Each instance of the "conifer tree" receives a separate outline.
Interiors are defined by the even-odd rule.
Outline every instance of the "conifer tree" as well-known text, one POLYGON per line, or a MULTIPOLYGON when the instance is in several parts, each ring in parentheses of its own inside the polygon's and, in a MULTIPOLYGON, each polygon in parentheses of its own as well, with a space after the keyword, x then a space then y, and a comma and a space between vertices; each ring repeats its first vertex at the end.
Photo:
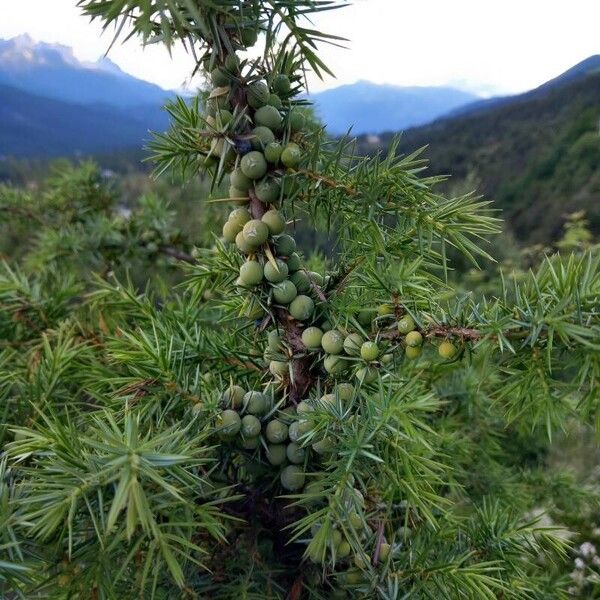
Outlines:
POLYGON ((531 510, 569 497, 574 504, 598 500, 594 492, 521 462, 527 450, 551 437, 569 420, 598 421, 600 263, 596 251, 547 258, 520 282, 504 282, 499 297, 479 299, 457 294, 448 280, 450 248, 474 263, 488 256, 483 245, 500 227, 491 205, 470 195, 446 199, 435 191, 438 178, 424 177, 420 155, 397 156, 394 144, 386 155, 359 157, 351 139, 332 140, 310 117, 303 94, 306 72, 330 73, 319 54, 322 44, 343 42, 339 36, 314 30, 309 18, 343 6, 336 0, 80 0, 85 13, 152 43, 184 44, 211 85, 204 95, 170 104, 172 128, 151 143, 158 174, 174 171, 189 179, 208 172, 216 199, 233 207, 212 247, 196 250, 180 290, 145 289, 104 276, 70 289, 60 263, 24 272, 6 266, 0 278, 0 397, 5 404, 0 487, 0 585, 9 598, 350 598, 567 598, 564 562, 569 547, 563 537, 531 516, 531 510), (328 234, 332 251, 325 261, 299 249, 298 239, 311 240, 311 227, 328 234))

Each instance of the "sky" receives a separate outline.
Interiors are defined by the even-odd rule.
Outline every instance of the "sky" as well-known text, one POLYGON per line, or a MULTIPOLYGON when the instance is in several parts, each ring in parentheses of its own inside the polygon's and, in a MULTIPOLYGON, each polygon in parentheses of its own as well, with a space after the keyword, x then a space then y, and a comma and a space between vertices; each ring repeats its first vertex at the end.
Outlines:
MULTIPOLYGON (((309 79, 310 91, 315 91, 361 80, 398 85, 453 85, 483 94, 517 93, 537 86, 591 55, 600 53, 600 2, 595 0, 356 0, 353 4, 338 11, 321 14, 314 24, 318 29, 347 37, 347 49, 323 47, 322 55, 338 78, 319 81, 315 76, 309 79)), ((0 39, 28 33, 36 40, 72 46, 80 60, 95 60, 105 53, 112 39, 111 31, 101 35, 100 24, 81 16, 75 0, 0 0, 0 39)), ((181 49, 171 55, 158 44, 142 50, 135 39, 123 45, 115 45, 108 56, 128 73, 170 89, 178 89, 184 86, 193 65, 190 57, 181 49)))

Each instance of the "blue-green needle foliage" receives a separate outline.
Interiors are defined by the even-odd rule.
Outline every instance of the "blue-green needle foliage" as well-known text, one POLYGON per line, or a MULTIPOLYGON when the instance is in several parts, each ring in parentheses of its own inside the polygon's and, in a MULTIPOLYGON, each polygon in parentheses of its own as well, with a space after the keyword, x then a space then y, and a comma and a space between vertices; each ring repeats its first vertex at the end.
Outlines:
POLYGON ((331 140, 311 118, 301 94, 305 72, 329 73, 318 52, 323 43, 343 43, 341 37, 316 31, 310 18, 345 4, 334 0, 80 0, 84 13, 120 35, 139 36, 143 43, 183 44, 212 83, 196 99, 169 104, 172 128, 154 138, 151 149, 157 172, 190 178, 208 174, 213 186, 205 201, 234 205, 220 239, 195 250, 175 226, 175 214, 156 197, 145 196, 125 211, 92 164, 59 172, 40 193, 0 188, 3 263, 0 276, 0 596, 9 598, 96 599, 172 598, 251 599, 541 599, 569 597, 569 541, 564 528, 598 507, 599 491, 564 471, 548 472, 544 462, 552 437, 600 422, 600 257, 593 246, 570 255, 546 256, 535 269, 517 279, 500 280, 491 296, 458 293, 450 282, 451 257, 459 254, 473 265, 489 260, 488 240, 500 227, 491 205, 472 196, 442 197, 419 155, 361 157, 351 139, 331 140), (294 239, 315 240, 314 227, 331 242, 327 259, 300 250, 294 239))

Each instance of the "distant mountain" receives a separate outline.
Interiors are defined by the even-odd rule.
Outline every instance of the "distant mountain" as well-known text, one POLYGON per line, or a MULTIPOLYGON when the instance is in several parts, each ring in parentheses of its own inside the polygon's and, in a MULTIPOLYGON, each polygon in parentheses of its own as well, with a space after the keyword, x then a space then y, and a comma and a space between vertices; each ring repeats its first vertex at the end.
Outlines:
POLYGON ((99 103, 124 108, 142 105, 160 105, 173 94, 153 84, 136 78, 124 72, 109 59, 104 58, 95 63, 81 62, 75 57, 71 48, 57 44, 37 43, 26 34, 9 40, 0 40, 0 83, 38 95, 58 100, 82 104, 99 103))
POLYGON ((442 117, 446 117, 450 118, 461 115, 472 114, 515 102, 527 101, 533 98, 544 94, 550 90, 581 79, 589 75, 600 71, 600 55, 594 55, 577 64, 560 75, 530 91, 516 95, 495 97, 476 101, 457 108, 442 117))
MULTIPOLYGON (((540 88, 467 113, 441 119, 428 125, 403 132, 399 149, 403 154, 428 145, 425 156, 430 160, 430 174, 451 174, 447 191, 474 189, 495 202, 517 237, 525 243, 547 243, 558 236, 567 213, 585 209, 595 234, 600 234, 600 71, 596 67, 600 62, 600 57, 592 57, 540 88)), ((372 152, 378 147, 386 147, 394 134, 382 134, 376 147, 366 136, 360 140, 363 152, 372 152)))
POLYGON ((156 114, 152 114, 153 109, 145 107, 125 110, 104 105, 83 105, 37 96, 21 90, 0 84, 0 158, 8 155, 19 157, 61 156, 110 152, 122 148, 138 148, 150 137, 149 126, 154 124, 158 130, 167 126, 166 116, 156 107, 156 114))
POLYGON ((405 87, 374 84, 364 80, 353 84, 345 85, 311 95, 310 99, 314 102, 317 114, 327 126, 330 134, 337 135, 346 133, 351 126, 354 134, 375 133, 392 130, 399 130, 428 123, 460 106, 467 105, 478 98, 473 94, 449 87, 405 87))

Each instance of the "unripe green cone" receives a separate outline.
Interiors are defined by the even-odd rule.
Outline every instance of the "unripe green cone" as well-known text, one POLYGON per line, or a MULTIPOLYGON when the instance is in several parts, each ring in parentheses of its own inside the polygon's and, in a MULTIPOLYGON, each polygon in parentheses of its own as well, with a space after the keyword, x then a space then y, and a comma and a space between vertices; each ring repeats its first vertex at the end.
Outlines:
POLYGON ((280 162, 282 151, 283 153, 283 148, 280 143, 276 142, 271 142, 265 146, 264 151, 264 155, 267 162, 271 164, 276 165, 280 162))
POLYGON ((399 333, 406 335, 415 329, 415 323, 413 319, 410 315, 405 315, 399 320, 397 325, 399 333))
POLYGON ((298 271, 301 267, 301 260, 298 254, 294 252, 287 259, 287 263, 289 272, 292 273, 298 271))
POLYGON ((223 87, 229 85, 230 79, 229 75, 223 68, 218 67, 212 70, 210 76, 213 84, 217 87, 223 87))
POLYGON ((252 131, 251 146, 256 150, 262 150, 269 144, 275 142, 275 136, 271 129, 267 127, 263 126, 256 126, 252 131))
MULTIPOLYGON (((276 235, 281 234, 285 230, 286 224, 285 220, 280 212, 274 208, 265 213, 261 219, 267 226, 271 235, 276 235)), ((279 198, 279 187, 276 183, 277 187, 277 193, 275 199, 279 198)), ((258 196, 258 185, 257 187, 257 195, 263 202, 267 202, 258 196)), ((289 269, 289 259, 288 261, 288 271, 289 269)))
POLYGON ((238 249, 244 254, 248 254, 254 251, 254 246, 248 243, 243 234, 243 231, 240 231, 235 238, 235 242, 238 249))
POLYGON ((247 412, 253 415, 263 415, 269 410, 269 403, 267 397, 263 394, 257 391, 249 391, 244 397, 244 405, 247 412))
POLYGON ((383 304, 377 307, 377 313, 379 317, 389 316, 394 314, 394 307, 391 305, 387 304, 383 304))
POLYGON ((266 84, 260 80, 249 85, 247 91, 247 100, 249 105, 254 108, 257 109, 265 105, 268 101, 270 94, 269 90, 266 84))
POLYGON ((285 444, 269 444, 267 448, 266 454, 267 458, 271 465, 279 466, 285 463, 287 458, 286 452, 286 448, 285 444))
POLYGON ((300 163, 302 159, 302 149, 296 144, 290 141, 285 147, 282 152, 281 157, 281 161, 285 167, 292 168, 296 168, 300 163))
POLYGON ((247 222, 251 220, 251 216, 249 211, 245 208, 238 208, 233 210, 230 214, 228 218, 228 222, 233 224, 240 229, 237 231, 241 231, 243 227, 247 222))
POLYGON ((299 293, 303 293, 307 292, 311 289, 309 277, 307 273, 303 270, 299 270, 291 274, 290 279, 295 285, 299 293))
POLYGON ((239 59, 236 54, 229 54, 225 59, 224 64, 226 69, 230 72, 235 74, 239 72, 240 63, 239 59))
POLYGON ((418 358, 422 353, 422 347, 420 346, 413 347, 409 346, 407 346, 405 350, 405 354, 406 358, 410 360, 414 360, 418 358))
POLYGON ((380 546, 379 551, 379 558, 381 562, 385 562, 389 558, 390 554, 391 547, 390 544, 386 543, 382 543, 380 546))
POLYGON ((351 551, 351 547, 348 541, 344 540, 337 546, 336 553, 336 557, 339 559, 345 559, 350 555, 351 551))
POLYGON ((281 96, 285 96, 290 93, 291 85, 289 78, 284 74, 278 74, 273 80, 272 84, 272 88, 276 94, 281 96))
POLYGON ((273 296, 276 302, 280 304, 286 305, 290 303, 297 296, 297 292, 296 288, 292 282, 288 279, 273 285, 273 296))
POLYGON ((262 221, 254 219, 245 224, 242 231, 244 238, 248 244, 255 248, 256 248, 264 244, 269 239, 269 231, 267 226, 262 221))
POLYGON ((260 444, 260 436, 254 437, 246 437, 241 440, 241 445, 243 449, 249 450, 253 450, 258 448, 260 444))
POLYGON ((343 346, 345 352, 349 355, 354 356, 358 356, 361 351, 361 347, 364 341, 362 337, 356 333, 352 333, 347 336, 344 341, 343 346))
POLYGON ((288 426, 284 423, 278 420, 274 420, 269 422, 266 428, 265 433, 266 437, 268 441, 274 444, 281 444, 287 440, 288 436, 288 426))
POLYGON ((229 243, 234 243, 237 235, 241 230, 241 228, 238 228, 237 224, 228 221, 223 225, 222 234, 225 241, 229 243))
POLYGON ((447 340, 442 342, 438 348, 438 352, 440 357, 447 360, 453 359, 458 350, 454 344, 447 340))
POLYGON ((377 380, 378 376, 378 370, 372 367, 364 367, 359 369, 358 369, 356 373, 356 377, 359 381, 359 382, 367 384, 372 383, 377 380))
POLYGON ((314 406, 307 401, 303 400, 297 405, 296 410, 297 414, 300 415, 308 414, 313 413, 315 409, 314 406))
POLYGON ((317 454, 322 455, 333 453, 335 450, 335 443, 333 439, 329 437, 326 437, 321 440, 312 444, 312 448, 317 454))
POLYGON ((293 421, 290 425, 288 429, 288 434, 289 438, 292 442, 296 442, 300 439, 301 435, 299 425, 299 421, 293 421))
POLYGON ((240 190, 231 186, 230 185, 228 193, 229 193, 229 198, 235 201, 239 204, 246 204, 249 200, 248 191, 240 190))
POLYGON ((423 338, 420 332, 416 331, 412 331, 407 334, 405 338, 405 342, 408 347, 416 347, 421 346, 423 342, 423 338))
POLYGON ((254 192, 255 192, 256 197, 264 203, 269 204, 275 203, 279 200, 281 189, 279 184, 276 180, 265 178, 256 184, 254 192))
POLYGON ((319 273, 312 271, 309 274, 311 279, 313 283, 322 288, 324 284, 324 280, 323 276, 319 273))
POLYGON ((301 321, 308 320, 312 316, 315 307, 314 302, 310 297, 303 295, 299 295, 290 303, 289 309, 290 315, 295 319, 301 321))
POLYGON ((299 491, 304 486, 305 480, 305 475, 302 469, 295 465, 290 465, 282 470, 280 477, 280 480, 283 488, 289 491, 299 491))
POLYGON ((217 426, 220 436, 224 438, 229 438, 235 436, 240 430, 242 425, 242 421, 239 415, 236 411, 228 409, 219 414, 217 418, 217 426))
POLYGON ((321 344, 324 351, 329 354, 339 354, 342 352, 344 345, 344 336, 339 330, 334 329, 324 333, 321 344))
POLYGON ((334 375, 342 373, 347 367, 347 363, 343 358, 338 355, 327 355, 323 361, 323 365, 325 369, 329 374, 334 375))
POLYGON ((292 131, 301 131, 305 128, 306 124, 305 117, 297 108, 289 112, 288 118, 288 122, 292 131))
POLYGON ((276 251, 278 255, 283 256, 289 256, 295 252, 296 248, 296 244, 295 239, 285 233, 274 238, 274 242, 276 251))
POLYGON ((252 151, 243 156, 240 162, 240 167, 244 175, 249 178, 255 180, 263 178, 267 171, 268 165, 262 152, 256 151, 252 151))
POLYGON ((283 103, 281 99, 277 94, 273 93, 271 93, 269 97, 268 104, 274 107, 280 111, 283 107, 283 103))
POLYGON ((365 309, 358 312, 357 319, 362 326, 365 327, 370 326, 374 317, 377 312, 373 309, 365 309))
POLYGON ((338 397, 344 401, 348 401, 352 399, 355 393, 355 389, 353 385, 349 383, 341 383, 336 386, 336 393, 338 397))
POLYGON ((294 464, 299 464, 303 463, 305 459, 306 453, 305 449, 300 446, 297 443, 293 442, 288 444, 286 450, 286 454, 289 461, 294 464))
POLYGON ((278 352, 282 350, 282 343, 281 338, 277 330, 273 330, 268 333, 268 348, 274 352, 278 352))
POLYGON ((376 343, 371 341, 366 341, 361 347, 360 352, 361 356, 364 360, 369 362, 374 361, 378 358, 379 354, 379 348, 376 343))
POLYGON ((239 273, 242 284, 249 287, 257 285, 261 283, 263 279, 263 268, 261 264, 256 261, 248 261, 242 265, 241 265, 239 273))
POLYGON ((244 396, 246 392, 241 386, 237 385, 233 385, 223 392, 221 399, 222 403, 227 406, 235 409, 239 409, 243 404, 244 396))
POLYGON ((242 45, 246 48, 250 48, 255 45, 258 39, 258 33, 259 35, 258 29, 250 27, 246 28, 243 28, 240 33, 240 41, 242 45))
POLYGON ((283 281, 287 279, 288 273, 288 269, 287 265, 284 261, 280 259, 275 259, 276 267, 270 260, 265 264, 264 271, 264 275, 265 279, 271 283, 278 283, 283 281))
POLYGON ((302 336, 302 341, 306 348, 313 350, 321 348, 321 343, 323 336, 323 331, 317 327, 309 327, 303 331, 302 336))
POLYGON ((287 362, 272 360, 269 364, 269 371, 277 377, 282 377, 286 376, 289 372, 289 367, 287 362))
POLYGON ((245 437, 251 438, 255 437, 259 435, 261 431, 261 424, 258 418, 251 414, 249 414, 244 416, 241 420, 241 428, 240 433, 245 437))
POLYGON ((283 120, 281 115, 275 106, 266 105, 258 109, 255 114, 254 118, 256 125, 267 127, 272 130, 276 131, 280 129, 283 120))
POLYGON ((238 168, 233 171, 230 175, 230 182, 231 186, 237 189, 247 191, 253 186, 253 180, 248 177, 238 168))

